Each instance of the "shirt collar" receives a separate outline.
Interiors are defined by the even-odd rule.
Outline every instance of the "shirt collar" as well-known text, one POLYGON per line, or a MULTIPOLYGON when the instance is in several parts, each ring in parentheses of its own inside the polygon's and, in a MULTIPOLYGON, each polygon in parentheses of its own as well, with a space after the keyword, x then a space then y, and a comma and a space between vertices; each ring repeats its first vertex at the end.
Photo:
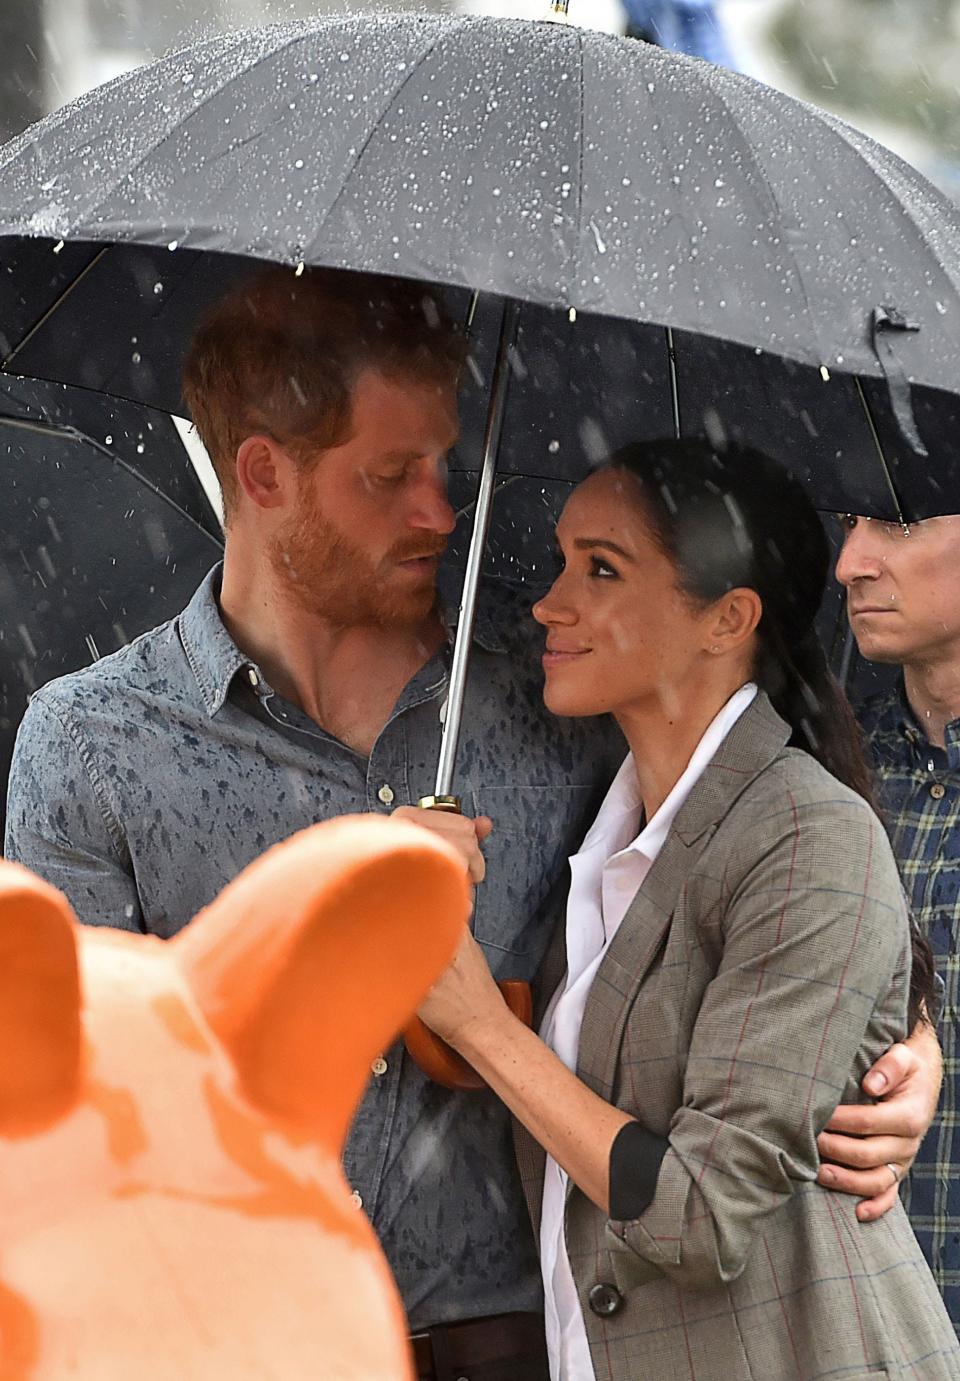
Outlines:
POLYGON ((679 811, 736 722, 757 697, 758 689, 754 682, 747 682, 727 701, 704 732, 685 769, 651 820, 637 827, 642 802, 631 753, 624 761, 582 846, 581 853, 601 846, 609 852, 634 852, 642 854, 651 862, 656 858, 679 811))
POLYGON ((237 647, 223 623, 218 604, 223 567, 219 562, 203 580, 179 619, 180 635, 188 661, 195 677, 209 715, 213 716, 221 709, 235 674, 244 668, 259 676, 259 670, 237 647))
POLYGON ((917 753, 929 755, 946 752, 947 761, 951 767, 960 766, 960 718, 949 721, 945 727, 946 750, 931 743, 914 713, 906 695, 904 680, 901 676, 889 696, 881 715, 883 726, 888 732, 893 730, 901 735, 917 753))
MULTIPOLYGON (((218 603, 223 567, 221 561, 208 573, 179 618, 181 640, 209 716, 213 716, 222 708, 234 677, 241 671, 248 672, 255 684, 267 685, 261 671, 236 645, 223 622, 218 603)), ((488 598, 488 592, 481 586, 474 627, 474 641, 486 651, 499 654, 506 651, 506 600, 488 598)), ((459 622, 461 575, 444 567, 437 578, 441 615, 448 639, 452 642, 459 622)))

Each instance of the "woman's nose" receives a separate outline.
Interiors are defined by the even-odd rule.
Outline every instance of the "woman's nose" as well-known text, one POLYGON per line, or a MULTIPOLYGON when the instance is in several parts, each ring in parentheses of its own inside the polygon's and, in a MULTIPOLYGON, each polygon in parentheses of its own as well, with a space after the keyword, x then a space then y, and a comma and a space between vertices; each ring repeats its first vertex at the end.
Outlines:
POLYGON ((560 588, 562 577, 559 577, 544 597, 535 603, 532 609, 533 616, 537 622, 544 626, 560 624, 569 624, 576 621, 576 614, 562 598, 560 588))

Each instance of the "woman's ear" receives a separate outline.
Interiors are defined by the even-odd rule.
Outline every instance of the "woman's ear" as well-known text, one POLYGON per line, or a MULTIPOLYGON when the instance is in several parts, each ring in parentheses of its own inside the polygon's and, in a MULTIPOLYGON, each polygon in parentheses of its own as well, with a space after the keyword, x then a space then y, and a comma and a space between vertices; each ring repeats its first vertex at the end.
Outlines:
POLYGON ((736 587, 713 604, 707 630, 707 644, 711 652, 734 652, 744 647, 757 629, 763 613, 762 601, 756 591, 745 587, 736 587))
POLYGON ((238 448, 235 462, 238 486, 251 502, 259 508, 275 508, 283 505, 293 470, 293 462, 285 450, 271 437, 265 434, 256 434, 244 439, 238 448))

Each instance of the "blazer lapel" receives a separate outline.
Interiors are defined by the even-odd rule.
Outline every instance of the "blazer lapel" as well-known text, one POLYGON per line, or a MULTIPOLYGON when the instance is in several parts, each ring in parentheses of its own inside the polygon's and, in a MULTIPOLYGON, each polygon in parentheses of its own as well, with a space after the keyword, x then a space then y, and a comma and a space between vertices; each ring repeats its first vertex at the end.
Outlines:
POLYGON ((791 731, 762 691, 738 720, 684 802, 656 860, 632 902, 600 966, 588 997, 579 1042, 578 1074, 602 1099, 612 1100, 624 1029, 634 998, 665 940, 681 890, 718 824, 741 793, 773 761, 787 742, 791 731))

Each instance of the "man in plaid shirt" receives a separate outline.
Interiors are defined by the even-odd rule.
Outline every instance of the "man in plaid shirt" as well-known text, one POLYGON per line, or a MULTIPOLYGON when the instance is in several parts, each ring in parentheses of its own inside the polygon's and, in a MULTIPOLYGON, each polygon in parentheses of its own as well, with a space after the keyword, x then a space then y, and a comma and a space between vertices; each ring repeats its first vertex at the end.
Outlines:
POLYGON ((846 514, 843 546, 836 575, 846 588, 848 615, 861 654, 870 660, 902 667, 895 689, 873 697, 863 707, 860 715, 877 771, 878 799, 915 917, 932 946, 945 991, 941 1031, 945 1075, 940 1108, 906 1182, 905 1200, 916 1235, 937 1279, 954 1326, 960 1331, 960 1130, 957 1119, 960 1084, 956 1021, 960 975, 960 704, 960 515, 933 518, 908 526, 846 514))

